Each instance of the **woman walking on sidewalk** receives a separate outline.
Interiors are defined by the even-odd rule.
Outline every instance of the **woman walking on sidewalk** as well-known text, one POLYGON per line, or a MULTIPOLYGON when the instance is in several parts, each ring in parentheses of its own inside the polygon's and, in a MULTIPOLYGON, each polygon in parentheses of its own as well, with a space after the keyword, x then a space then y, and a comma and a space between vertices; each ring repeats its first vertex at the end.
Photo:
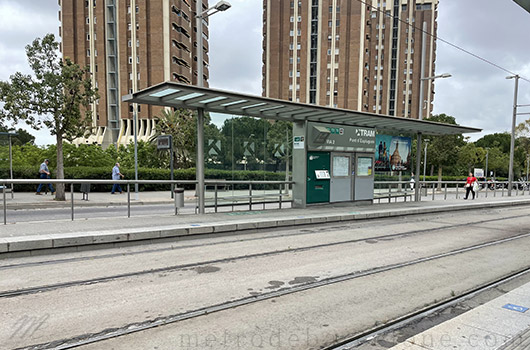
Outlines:
POLYGON ((467 200, 469 196, 469 192, 472 192, 472 199, 475 199, 475 196, 474 185, 477 181, 476 176, 475 178, 471 172, 470 172, 468 177, 467 178, 465 186, 466 190, 466 195, 464 199, 465 200, 467 200))

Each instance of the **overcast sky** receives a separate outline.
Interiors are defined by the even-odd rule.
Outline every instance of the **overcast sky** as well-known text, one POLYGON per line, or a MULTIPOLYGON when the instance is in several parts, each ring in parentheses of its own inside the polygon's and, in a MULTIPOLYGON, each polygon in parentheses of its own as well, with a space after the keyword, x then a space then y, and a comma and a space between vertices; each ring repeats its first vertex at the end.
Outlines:
MULTIPOLYGON (((524 78, 530 80, 530 14, 510 0, 440 0, 438 22, 438 36, 443 39, 524 78)), ((510 131, 514 89, 514 80, 505 80, 509 73, 486 63, 438 40, 437 48, 436 74, 451 73, 452 78, 436 80, 435 89, 434 114, 443 113, 454 116, 459 124, 485 129, 483 133, 470 135, 473 141, 484 134, 510 131)), ((261 95, 262 41, 262 0, 229 0, 233 8, 210 17, 210 87, 261 95)), ((0 80, 6 80, 16 71, 29 73, 24 47, 37 37, 41 37, 50 32, 58 35, 58 9, 57 0, 0 0, 0 80)), ((518 104, 530 104, 530 83, 520 79, 518 99, 518 104)), ((54 143, 54 138, 45 130, 39 132, 31 131, 37 138, 37 144, 54 143)), ((530 107, 520 108, 519 112, 530 112, 530 107)), ((530 116, 520 116, 518 121, 522 121, 530 116)))

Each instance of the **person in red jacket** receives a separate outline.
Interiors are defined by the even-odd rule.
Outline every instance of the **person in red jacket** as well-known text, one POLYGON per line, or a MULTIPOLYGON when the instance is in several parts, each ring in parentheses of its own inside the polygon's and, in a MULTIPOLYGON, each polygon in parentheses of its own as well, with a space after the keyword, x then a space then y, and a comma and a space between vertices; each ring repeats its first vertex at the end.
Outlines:
POLYGON ((472 192, 472 199, 475 199, 475 192, 473 188, 474 183, 477 181, 476 176, 475 178, 471 172, 470 172, 468 177, 467 178, 465 186, 466 190, 466 195, 464 199, 465 200, 467 200, 469 196, 469 192, 472 192))

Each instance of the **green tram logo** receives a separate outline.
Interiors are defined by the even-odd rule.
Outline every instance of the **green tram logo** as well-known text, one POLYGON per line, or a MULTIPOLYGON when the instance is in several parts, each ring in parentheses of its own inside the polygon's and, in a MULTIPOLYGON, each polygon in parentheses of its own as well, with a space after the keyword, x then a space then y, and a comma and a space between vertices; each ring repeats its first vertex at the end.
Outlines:
POLYGON ((330 131, 331 134, 344 135, 344 128, 338 128, 330 127, 326 127, 326 129, 330 131))

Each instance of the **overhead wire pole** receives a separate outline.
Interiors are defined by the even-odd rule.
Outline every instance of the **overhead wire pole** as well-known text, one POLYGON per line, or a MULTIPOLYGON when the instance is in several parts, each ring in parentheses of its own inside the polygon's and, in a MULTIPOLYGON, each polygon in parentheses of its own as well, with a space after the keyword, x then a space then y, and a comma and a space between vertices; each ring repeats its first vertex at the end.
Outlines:
MULTIPOLYGON (((204 154, 204 108, 197 108, 197 141, 196 170, 197 188, 196 192, 198 197, 198 210, 199 214, 205 214, 205 177, 204 154)), ((220 1, 214 6, 204 11, 202 7, 203 0, 196 0, 196 12, 197 42, 197 87, 203 87, 203 25, 202 23, 203 19, 217 12, 228 10, 231 6, 227 1, 220 1), (211 13, 207 13, 214 8, 215 11, 211 13)))
MULTIPOLYGON (((199 199, 199 214, 205 214, 205 185, 204 181, 205 176, 204 163, 204 110, 201 108, 197 108, 197 144, 196 167, 196 177, 198 182, 196 191, 199 199)), ((202 0, 197 0, 196 3, 197 50, 197 87, 203 87, 203 40, 202 36, 203 30, 202 24, 203 18, 202 0)))
POLYGON ((517 112, 517 106, 518 84, 519 76, 517 75, 506 77, 506 79, 515 79, 514 98, 512 118, 511 136, 510 145, 510 158, 509 163, 508 186, 508 196, 511 196, 512 192, 513 176, 514 160, 515 138, 515 131, 517 112))
MULTIPOLYGON (((422 121, 423 107, 423 100, 424 80, 425 72, 426 38, 427 24, 424 20, 423 24, 422 41, 421 61, 420 74, 419 108, 418 106, 418 119, 422 121)), ((415 201, 419 201, 420 197, 420 182, 421 150, 421 146, 422 134, 418 132, 417 137, 416 164, 415 189, 415 201)))

